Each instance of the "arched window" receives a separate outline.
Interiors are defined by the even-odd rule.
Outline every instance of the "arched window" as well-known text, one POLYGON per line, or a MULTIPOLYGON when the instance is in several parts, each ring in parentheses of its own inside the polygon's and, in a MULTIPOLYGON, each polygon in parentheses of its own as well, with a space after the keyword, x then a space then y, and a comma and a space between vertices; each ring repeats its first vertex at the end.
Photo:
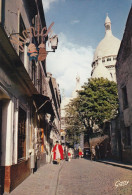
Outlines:
POLYGON ((111 61, 111 58, 107 58, 107 61, 111 61))
POLYGON ((110 25, 106 25, 106 30, 110 30, 110 25))
POLYGON ((113 76, 111 72, 110 74, 113 79, 113 76))

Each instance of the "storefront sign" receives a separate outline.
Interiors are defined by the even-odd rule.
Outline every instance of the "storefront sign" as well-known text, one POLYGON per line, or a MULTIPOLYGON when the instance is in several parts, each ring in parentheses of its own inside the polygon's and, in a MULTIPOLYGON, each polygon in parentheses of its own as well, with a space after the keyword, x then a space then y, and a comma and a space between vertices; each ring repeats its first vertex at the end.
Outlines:
MULTIPOLYGON (((54 24, 54 22, 52 22, 48 29, 48 31, 46 27, 44 27, 40 32, 40 30, 39 24, 37 29, 36 31, 34 27, 31 27, 28 29, 22 31, 22 33, 23 37, 19 35, 15 36, 11 36, 11 43, 15 44, 15 45, 19 46, 19 50, 20 52, 24 52, 24 50, 25 44, 28 48, 28 50, 27 55, 28 55, 30 60, 35 59, 33 60, 43 61, 45 60, 47 55, 45 43, 44 44, 45 37, 47 37, 49 33, 53 33, 51 29, 54 24), (41 38, 41 45, 40 43, 38 47, 36 47, 34 43, 31 42, 31 41, 33 37, 41 38)), ((51 34, 49 36, 49 41, 51 38, 51 34)))

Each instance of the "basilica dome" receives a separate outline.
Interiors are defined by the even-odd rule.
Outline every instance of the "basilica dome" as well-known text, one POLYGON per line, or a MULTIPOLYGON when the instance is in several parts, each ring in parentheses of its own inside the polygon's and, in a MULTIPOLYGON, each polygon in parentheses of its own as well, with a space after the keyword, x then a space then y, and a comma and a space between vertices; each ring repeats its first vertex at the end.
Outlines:
POLYGON ((118 52, 120 45, 120 40, 115 37, 111 34, 111 35, 106 34, 104 38, 99 44, 97 47, 95 52, 93 61, 96 61, 98 57, 98 53, 100 52, 103 53, 103 57, 108 56, 113 56, 118 53, 118 52))
POLYGON ((116 59, 120 45, 120 40, 114 36, 113 36, 111 28, 111 22, 109 17, 107 15, 105 22, 105 35, 104 37, 98 45, 95 51, 93 60, 92 65, 92 69, 91 76, 95 78, 95 74, 96 75, 96 76, 101 74, 103 78, 106 78, 106 74, 109 80, 111 76, 111 80, 112 80, 116 82, 116 76, 115 69, 116 59), (100 66, 101 62, 99 64, 99 60, 102 61, 102 66, 101 64, 100 66), (105 67, 106 69, 103 69, 103 65, 105 67), (101 54, 101 59, 100 56, 100 52, 101 54), (100 69, 101 67, 101 71, 100 69), (95 73, 94 72, 95 70, 95 73))
POLYGON ((101 41, 97 47, 94 54, 94 58, 93 61, 97 60, 98 56, 98 52, 101 52, 103 54, 103 58, 105 56, 112 56, 117 55, 120 45, 120 40, 114 36, 113 35, 111 29, 111 22, 109 17, 107 15, 105 22, 105 27, 106 33, 105 31, 105 36, 101 41))
POLYGON ((103 65, 101 59, 97 62, 99 63, 97 67, 95 69, 92 75, 92 78, 99 78, 103 77, 105 79, 109 79, 107 80, 112 81, 112 78, 110 73, 107 68, 103 65))

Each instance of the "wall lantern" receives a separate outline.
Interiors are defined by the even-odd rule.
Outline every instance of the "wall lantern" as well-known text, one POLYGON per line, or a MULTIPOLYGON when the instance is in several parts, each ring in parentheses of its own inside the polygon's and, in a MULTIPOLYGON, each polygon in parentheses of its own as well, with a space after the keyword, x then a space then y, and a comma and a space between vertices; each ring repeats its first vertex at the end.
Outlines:
POLYGON ((46 51, 49 52, 55 52, 56 48, 57 50, 58 42, 58 37, 59 36, 55 35, 50 38, 49 37, 49 42, 51 45, 51 49, 54 51, 46 51))

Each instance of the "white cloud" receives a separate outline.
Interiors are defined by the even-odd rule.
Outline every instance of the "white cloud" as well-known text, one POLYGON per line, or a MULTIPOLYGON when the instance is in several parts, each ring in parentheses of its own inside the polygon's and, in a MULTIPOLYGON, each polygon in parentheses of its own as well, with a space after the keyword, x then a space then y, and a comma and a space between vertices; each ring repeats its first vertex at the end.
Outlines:
POLYGON ((50 9, 51 3, 54 3, 59 1, 64 2, 66 1, 64 0, 42 0, 44 9, 45 13, 46 12, 50 9))
POLYGON ((78 73, 80 77, 81 86, 84 82, 87 82, 87 80, 90 76, 91 72, 91 64, 93 57, 93 48, 90 46, 85 47, 81 47, 68 41, 63 33, 61 33, 57 36, 59 37, 59 42, 58 47, 55 53, 49 53, 47 57, 47 72, 51 72, 55 78, 56 78, 61 90, 61 92, 64 88, 65 96, 71 96, 71 94, 75 87, 76 83, 76 77, 78 73))
POLYGON ((65 2, 65 0, 42 0, 43 4, 44 11, 47 12, 49 10, 52 3, 56 3, 60 1, 63 2, 65 2))
POLYGON ((42 0, 43 2, 44 11, 47 12, 50 8, 51 3, 57 2, 59 0, 42 0))
POLYGON ((76 24, 80 22, 79 20, 73 20, 72 19, 71 24, 76 24))

